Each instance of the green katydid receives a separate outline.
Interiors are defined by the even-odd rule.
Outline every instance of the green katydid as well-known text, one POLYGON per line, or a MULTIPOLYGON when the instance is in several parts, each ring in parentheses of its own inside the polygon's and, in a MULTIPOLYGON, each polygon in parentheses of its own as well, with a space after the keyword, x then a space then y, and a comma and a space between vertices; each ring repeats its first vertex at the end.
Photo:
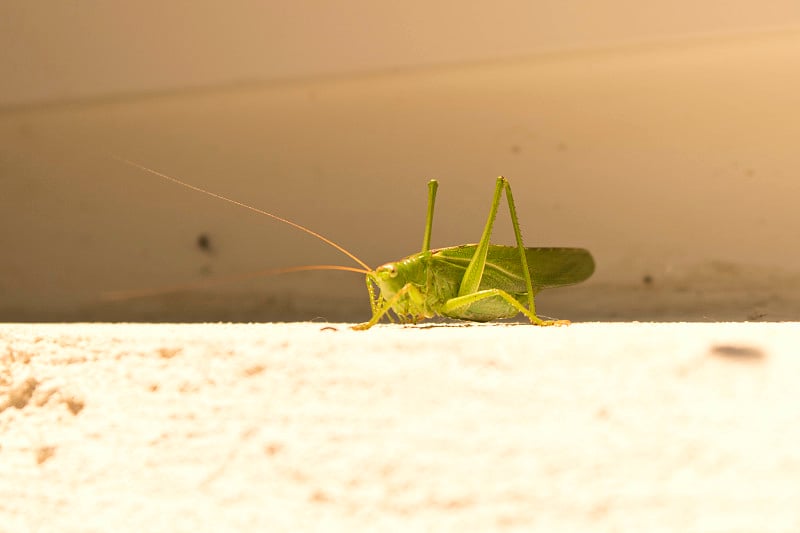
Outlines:
POLYGON ((365 273, 372 315, 369 321, 352 327, 358 330, 370 329, 385 316, 392 320, 392 314, 402 323, 415 323, 438 315, 455 319, 482 322, 513 317, 521 313, 534 325, 569 324, 567 320, 542 320, 536 314, 534 297, 540 290, 578 283, 589 278, 594 270, 594 260, 588 250, 577 248, 526 248, 523 244, 520 227, 510 185, 506 178, 498 176, 486 226, 478 243, 435 249, 430 248, 434 208, 438 184, 436 180, 429 181, 427 213, 421 252, 373 269, 353 254, 331 240, 301 225, 265 211, 195 186, 125 159, 117 158, 122 162, 194 190, 270 217, 316 237, 354 260, 361 268, 333 265, 314 265, 278 269, 270 272, 294 272, 304 270, 339 270, 365 273), (490 239, 503 192, 505 192, 517 246, 492 245, 490 239))
POLYGON ((422 251, 395 262, 383 265, 367 274, 367 284, 372 304, 372 319, 354 329, 369 329, 391 310, 403 321, 413 322, 438 315, 457 319, 484 322, 502 318, 510 318, 522 312, 534 325, 568 324, 568 321, 542 320, 536 315, 534 297, 538 290, 577 283, 587 279, 594 272, 594 260, 587 250, 576 248, 525 248, 509 182, 502 176, 497 179, 488 219, 479 243, 431 250, 430 245, 434 207, 438 184, 436 180, 429 181, 428 206, 422 251), (503 191, 506 195, 517 246, 491 245, 490 238, 503 191), (375 297, 373 284, 379 288, 380 295, 375 297))

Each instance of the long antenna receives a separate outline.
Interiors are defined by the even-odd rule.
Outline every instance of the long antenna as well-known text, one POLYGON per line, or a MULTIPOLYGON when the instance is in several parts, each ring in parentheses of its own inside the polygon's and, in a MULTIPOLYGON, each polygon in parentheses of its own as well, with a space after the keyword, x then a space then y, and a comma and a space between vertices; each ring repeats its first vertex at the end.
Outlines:
POLYGON ((334 270, 366 274, 368 271, 352 267, 336 265, 307 265, 279 268, 264 269, 246 273, 203 280, 153 289, 108 291, 103 294, 103 299, 110 301, 125 300, 155 296, 188 290, 204 288, 222 284, 265 276, 306 271, 334 270))
POLYGON ((207 195, 250 210, 257 213, 267 216, 291 226, 315 237, 336 249, 346 255, 368 271, 372 270, 369 266, 353 254, 335 242, 306 227, 281 217, 238 201, 187 183, 179 179, 160 172, 124 158, 112 154, 113 158, 128 165, 150 173, 185 187, 207 195))

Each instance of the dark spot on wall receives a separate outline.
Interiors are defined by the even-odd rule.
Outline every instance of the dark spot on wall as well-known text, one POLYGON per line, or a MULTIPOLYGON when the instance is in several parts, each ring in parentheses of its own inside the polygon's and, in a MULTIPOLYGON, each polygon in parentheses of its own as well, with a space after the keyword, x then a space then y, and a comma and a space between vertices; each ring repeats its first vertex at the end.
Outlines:
POLYGON ((747 321, 757 321, 762 319, 768 316, 769 315, 765 312, 759 311, 754 311, 750 313, 746 316, 747 321))
POLYGON ((212 247, 210 237, 207 233, 202 233, 197 236, 196 242, 196 246, 201 250, 206 253, 212 253, 212 247))

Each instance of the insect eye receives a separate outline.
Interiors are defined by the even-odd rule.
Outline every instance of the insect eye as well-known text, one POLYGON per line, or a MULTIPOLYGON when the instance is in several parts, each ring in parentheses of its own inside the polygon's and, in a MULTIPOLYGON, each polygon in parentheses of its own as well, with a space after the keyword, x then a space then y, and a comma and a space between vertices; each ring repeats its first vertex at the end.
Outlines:
POLYGON ((385 272, 389 274, 389 276, 393 278, 397 276, 397 269, 396 265, 392 263, 387 263, 389 264, 382 265, 378 270, 382 272, 385 272))

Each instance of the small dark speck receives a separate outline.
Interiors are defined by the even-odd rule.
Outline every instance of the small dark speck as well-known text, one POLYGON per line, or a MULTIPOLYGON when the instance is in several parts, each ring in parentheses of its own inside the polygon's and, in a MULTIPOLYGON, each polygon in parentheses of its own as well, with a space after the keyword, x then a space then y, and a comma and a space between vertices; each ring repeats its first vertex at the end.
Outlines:
POLYGON ((319 503, 323 503, 328 502, 332 499, 323 491, 318 489, 313 492, 309 497, 312 502, 319 503))
POLYGON ((201 250, 205 252, 210 253, 212 249, 211 243, 209 235, 205 233, 201 233, 196 240, 196 246, 201 250))
POLYGON ((82 411, 85 406, 84 401, 78 398, 73 397, 69 397, 64 400, 64 402, 69 410, 73 415, 77 415, 82 411))
POLYGON ((761 349, 753 346, 725 344, 711 346, 710 353, 713 355, 744 361, 754 361, 763 359, 766 355, 761 349))
POLYGON ((167 347, 163 347, 156 350, 159 356, 164 359, 170 359, 178 355, 182 352, 182 348, 167 347))
POLYGON ((520 153, 521 151, 521 147, 518 145, 512 145, 510 148, 511 153, 516 155, 520 153))
POLYGON ((757 321, 762 319, 768 316, 769 315, 765 312, 755 311, 747 315, 747 320, 750 321, 757 321))
POLYGON ((253 376, 262 373, 267 368, 263 365, 258 364, 247 368, 244 371, 244 375, 247 376, 253 376))
POLYGON ((53 446, 44 446, 37 449, 35 453, 36 458, 36 462, 39 466, 44 463, 54 455, 56 448, 53 446))
POLYGON ((563 142, 559 142, 556 147, 557 151, 562 152, 563 152, 567 151, 568 147, 566 143, 562 141, 563 142))
POLYGON ((284 447, 283 443, 272 442, 264 446, 264 450, 267 455, 273 456, 278 454, 283 451, 284 447))
POLYGON ((652 286, 654 282, 654 278, 649 274, 645 274, 642 278, 642 283, 647 286, 652 286))

